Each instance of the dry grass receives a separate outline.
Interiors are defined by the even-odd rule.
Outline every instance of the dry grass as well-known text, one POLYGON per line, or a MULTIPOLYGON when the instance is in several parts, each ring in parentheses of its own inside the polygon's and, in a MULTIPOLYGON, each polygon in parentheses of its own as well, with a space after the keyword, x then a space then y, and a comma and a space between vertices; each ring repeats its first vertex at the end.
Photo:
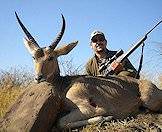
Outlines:
POLYGON ((8 88, 6 89, 0 89, 0 117, 3 117, 9 107, 13 102, 14 104, 14 102, 20 94, 21 90, 20 88, 8 88))
POLYGON ((5 88, 20 87, 25 87, 29 85, 33 79, 34 74, 33 76, 30 72, 28 72, 25 70, 21 68, 22 69, 18 69, 12 68, 7 71, 0 71, 0 88, 4 89, 5 88))
POLYGON ((162 127, 161 128, 162 122, 161 118, 158 118, 162 115, 158 114, 141 114, 134 118, 129 118, 122 120, 107 122, 101 125, 102 124, 96 125, 90 125, 83 128, 82 132, 160 132, 162 127))
POLYGON ((159 85, 162 89, 162 75, 160 76, 159 76, 158 80, 159 78, 159 85))
POLYGON ((0 117, 3 117, 7 110, 14 102, 18 97, 23 89, 28 85, 29 85, 32 80, 32 77, 30 73, 24 72, 24 70, 23 69, 19 69, 19 70, 11 68, 9 71, 0 71, 0 117))

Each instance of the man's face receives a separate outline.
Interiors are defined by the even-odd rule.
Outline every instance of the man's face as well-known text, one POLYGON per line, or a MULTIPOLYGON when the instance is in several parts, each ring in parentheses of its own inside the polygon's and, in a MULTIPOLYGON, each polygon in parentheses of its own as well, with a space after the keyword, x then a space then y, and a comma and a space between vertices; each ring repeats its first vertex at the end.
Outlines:
POLYGON ((104 36, 102 35, 97 35, 93 37, 91 41, 91 47, 94 51, 95 52, 101 52, 105 50, 106 48, 107 42, 104 36))

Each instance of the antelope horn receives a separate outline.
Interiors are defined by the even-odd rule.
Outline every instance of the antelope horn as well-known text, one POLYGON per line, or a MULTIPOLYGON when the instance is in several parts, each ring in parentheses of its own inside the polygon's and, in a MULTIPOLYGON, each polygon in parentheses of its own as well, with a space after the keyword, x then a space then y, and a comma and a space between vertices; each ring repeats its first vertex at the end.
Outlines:
POLYGON ((63 22, 62 27, 62 28, 60 32, 57 36, 55 40, 53 41, 49 47, 52 49, 56 49, 55 48, 60 41, 64 33, 65 29, 65 19, 63 15, 61 13, 63 22))
POLYGON ((16 12, 15 13, 16 17, 19 24, 27 37, 36 47, 40 47, 39 46, 35 40, 32 36, 28 31, 27 29, 23 24, 18 16, 16 12))

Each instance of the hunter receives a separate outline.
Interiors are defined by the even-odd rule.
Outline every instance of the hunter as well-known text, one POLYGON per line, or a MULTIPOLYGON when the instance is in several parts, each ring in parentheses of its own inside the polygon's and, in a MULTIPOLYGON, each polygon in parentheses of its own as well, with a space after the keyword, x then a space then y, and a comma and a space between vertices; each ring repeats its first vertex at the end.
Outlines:
MULTIPOLYGON (((88 75, 95 76, 105 76, 104 71, 99 71, 100 66, 103 65, 113 57, 117 52, 118 51, 112 51, 107 49, 107 41, 103 32, 99 31, 94 31, 91 33, 90 40, 90 45, 92 49, 94 52, 94 56, 91 58, 89 60, 86 65, 86 72, 88 75)), ((113 74, 122 76, 128 76, 135 77, 137 72, 137 71, 131 63, 127 57, 122 63, 119 63, 113 74)), ((112 74, 112 73, 108 73, 111 74, 112 74)))

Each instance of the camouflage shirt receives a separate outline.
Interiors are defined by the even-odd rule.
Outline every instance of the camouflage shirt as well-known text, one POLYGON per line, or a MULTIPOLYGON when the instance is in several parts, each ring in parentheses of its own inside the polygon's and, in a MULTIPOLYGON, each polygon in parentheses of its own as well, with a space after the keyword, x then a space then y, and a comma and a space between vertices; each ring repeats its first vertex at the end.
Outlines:
MULTIPOLYGON (((95 55, 87 62, 86 67, 86 73, 89 75, 94 76, 103 75, 101 74, 103 73, 99 72, 99 68, 101 64, 105 62, 110 60, 110 58, 111 58, 115 55, 117 51, 113 51, 107 50, 107 57, 104 59, 100 59, 95 55)), ((135 77, 137 72, 137 71, 131 63, 127 57, 122 63, 123 65, 123 70, 120 72, 116 74, 118 75, 125 75, 135 77)))

